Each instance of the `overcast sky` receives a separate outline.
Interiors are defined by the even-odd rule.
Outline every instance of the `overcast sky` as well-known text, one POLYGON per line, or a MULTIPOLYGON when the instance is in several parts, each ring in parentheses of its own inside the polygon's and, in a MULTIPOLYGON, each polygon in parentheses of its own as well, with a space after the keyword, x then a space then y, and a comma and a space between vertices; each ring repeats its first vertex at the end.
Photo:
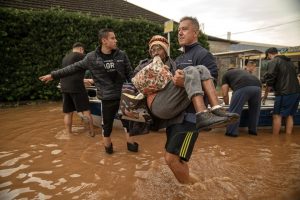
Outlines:
POLYGON ((126 0, 129 2, 168 18, 179 22, 180 18, 184 16, 190 16, 197 17, 200 24, 204 24, 204 32, 209 35, 227 39, 227 32, 231 32, 231 39, 236 40, 261 43, 273 44, 289 46, 300 46, 300 0, 253 0, 249 1, 235 0, 126 0))

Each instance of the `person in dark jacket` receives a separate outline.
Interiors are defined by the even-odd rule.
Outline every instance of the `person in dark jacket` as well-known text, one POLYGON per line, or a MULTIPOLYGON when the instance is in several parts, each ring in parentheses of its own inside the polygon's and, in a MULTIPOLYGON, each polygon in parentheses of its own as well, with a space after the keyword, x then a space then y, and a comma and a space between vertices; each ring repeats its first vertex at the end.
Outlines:
MULTIPOLYGON (((66 130, 68 134, 72 133, 72 120, 74 111, 82 112, 84 117, 88 121, 89 125, 89 131, 91 136, 94 136, 93 123, 92 117, 90 112, 89 99, 83 82, 85 73, 85 69, 83 69, 71 75, 60 79, 60 85, 62 93, 63 101, 64 122, 66 130)), ((81 60, 84 58, 84 46, 81 42, 76 42, 73 46, 72 51, 63 58, 62 63, 62 68, 81 60)))
MULTIPOLYGON (((259 79, 245 70, 233 68, 229 68, 227 72, 223 75, 222 80, 222 92, 225 104, 228 105, 229 103, 229 88, 231 88, 233 92, 232 97, 230 102, 229 111, 237 113, 241 115, 244 106, 247 102, 248 104, 249 117, 248 122, 248 133, 251 135, 257 135, 257 127, 259 118, 261 102, 261 83, 259 79)), ((239 121, 234 124, 228 126, 225 134, 226 136, 237 137, 238 133, 239 121)))
MULTIPOLYGON (((130 62, 126 53, 123 51, 117 48, 117 40, 115 34, 112 29, 106 28, 100 30, 98 36, 100 46, 96 48, 96 50, 89 53, 86 56, 83 60, 56 71, 52 71, 50 75, 40 76, 40 80, 47 82, 51 80, 68 76, 83 69, 88 69, 92 75, 93 80, 98 91, 98 96, 101 100, 102 110, 102 134, 106 153, 111 154, 113 153, 113 147, 110 136, 113 128, 113 122, 119 108, 122 86, 124 82, 131 80, 133 74, 130 62)), ((138 151, 138 145, 128 133, 126 133, 127 144, 127 148, 129 151, 136 152, 138 151)))
POLYGON ((286 118, 285 134, 291 134, 293 129, 293 118, 298 108, 300 97, 300 88, 295 67, 288 57, 282 55, 278 55, 278 50, 273 47, 266 50, 266 59, 271 59, 267 67, 267 71, 264 77, 267 86, 265 94, 263 99, 265 100, 268 94, 268 90, 272 87, 275 93, 275 98, 273 114, 273 134, 279 134, 280 132, 282 121, 282 117, 286 118))
MULTIPOLYGON (((166 130, 167 134, 167 140, 165 158, 166 162, 180 183, 189 183, 197 181, 190 176, 189 169, 187 162, 188 162, 192 153, 194 145, 198 137, 199 132, 194 130, 196 130, 196 117, 193 105, 191 104, 186 110, 177 116, 177 123, 168 126, 166 130)), ((183 54, 178 57, 175 61, 176 65, 176 69, 173 81, 176 86, 184 87, 184 73, 182 69, 189 66, 203 65, 207 67, 213 77, 217 79, 218 74, 216 62, 212 54, 202 47, 198 42, 198 37, 200 33, 199 28, 199 23, 197 19, 192 17, 183 17, 180 21, 178 29, 178 41, 183 50, 183 54)), ((212 91, 210 90, 204 90, 204 94, 212 91)))
MULTIPOLYGON (((163 128, 167 127, 167 140, 165 146, 165 160, 177 179, 181 183, 186 183, 193 182, 191 181, 186 162, 188 161, 192 153, 193 147, 198 135, 197 130, 192 128, 214 127, 217 124, 229 124, 229 118, 232 118, 232 122, 238 119, 238 115, 233 113, 229 113, 222 109, 218 102, 213 82, 209 71, 204 65, 199 65, 197 66, 188 66, 183 69, 185 80, 184 87, 178 87, 170 80, 162 90, 146 95, 147 99, 148 105, 153 115, 160 119, 155 122, 158 122, 158 127, 163 128), (185 123, 181 124, 183 120, 184 111, 191 103, 199 113, 195 114, 202 117, 197 117, 197 121, 196 126, 189 126, 185 123), (212 107, 216 107, 212 111, 208 111, 203 99, 203 89, 213 91, 208 95, 212 101, 212 107)), ((174 75, 176 68, 176 64, 167 54, 167 50, 169 46, 167 39, 159 35, 154 35, 149 42, 149 52, 152 59, 146 59, 141 62, 139 66, 135 68, 134 73, 135 74, 145 69, 150 64, 155 64, 156 56, 159 56, 162 62, 168 66, 170 72, 174 75)), ((145 80, 145 82, 151 82, 149 85, 153 86, 153 82, 149 80, 145 80)), ((152 79, 161 79, 156 77, 153 75, 152 79)), ((149 79, 151 76, 147 76, 149 79)))

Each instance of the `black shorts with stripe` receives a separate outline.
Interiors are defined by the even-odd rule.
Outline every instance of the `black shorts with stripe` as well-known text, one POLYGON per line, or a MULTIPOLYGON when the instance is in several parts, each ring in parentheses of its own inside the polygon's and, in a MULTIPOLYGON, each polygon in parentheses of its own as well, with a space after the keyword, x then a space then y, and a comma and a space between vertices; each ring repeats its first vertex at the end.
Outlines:
POLYGON ((198 137, 199 133, 196 129, 195 125, 196 124, 185 121, 181 124, 177 124, 170 126, 166 129, 167 137, 167 141, 165 147, 166 151, 169 153, 177 155, 183 160, 185 161, 189 161, 196 141, 198 137))

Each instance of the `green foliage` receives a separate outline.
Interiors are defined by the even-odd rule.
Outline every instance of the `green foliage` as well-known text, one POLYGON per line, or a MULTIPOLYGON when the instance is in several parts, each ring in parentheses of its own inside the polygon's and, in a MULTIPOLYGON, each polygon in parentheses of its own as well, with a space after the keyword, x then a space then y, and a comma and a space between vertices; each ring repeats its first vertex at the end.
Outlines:
MULTIPOLYGON (((163 30, 163 25, 154 23, 143 19, 127 20, 119 20, 108 17, 93 17, 88 14, 69 12, 57 8, 46 10, 22 10, 7 8, 0 8, 0 50, 1 54, 0 65, 0 101, 15 101, 45 99, 55 100, 61 98, 61 94, 57 88, 58 80, 45 84, 39 81, 38 77, 49 73, 53 70, 60 68, 62 59, 67 52, 70 51, 72 45, 75 41, 79 41, 85 44, 87 52, 93 51, 98 46, 98 30, 105 27, 109 27, 113 29, 117 36, 118 44, 119 48, 126 51, 133 67, 136 67, 141 59, 148 57, 148 42, 151 37, 156 34, 162 34, 163 30)), ((179 55, 177 39, 177 31, 171 32, 171 56, 174 58, 179 55)), ((208 44, 205 36, 201 36, 199 41, 207 48, 208 44)))

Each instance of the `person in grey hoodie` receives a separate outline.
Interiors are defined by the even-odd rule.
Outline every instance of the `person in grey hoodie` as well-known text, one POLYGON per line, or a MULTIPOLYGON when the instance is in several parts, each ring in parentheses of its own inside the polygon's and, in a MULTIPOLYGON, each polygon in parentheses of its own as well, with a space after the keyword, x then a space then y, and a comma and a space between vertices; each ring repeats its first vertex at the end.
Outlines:
MULTIPOLYGON (((110 136, 112 132, 113 123, 119 108, 122 86, 124 82, 131 80, 133 73, 130 62, 126 53, 123 51, 117 48, 117 40, 114 31, 108 28, 104 28, 99 31, 98 35, 99 45, 96 50, 89 53, 86 56, 83 60, 67 66, 57 71, 53 71, 49 74, 39 77, 40 81, 46 82, 64 77, 69 76, 80 70, 85 69, 90 71, 95 85, 98 91, 98 96, 101 100, 102 110, 101 108, 102 124, 102 132, 105 150, 107 154, 113 154, 113 147, 110 136)), ((128 133, 128 127, 125 127, 127 123, 122 123, 127 131, 126 135, 127 143, 127 148, 129 151, 136 152, 138 151, 138 145, 128 133)))

